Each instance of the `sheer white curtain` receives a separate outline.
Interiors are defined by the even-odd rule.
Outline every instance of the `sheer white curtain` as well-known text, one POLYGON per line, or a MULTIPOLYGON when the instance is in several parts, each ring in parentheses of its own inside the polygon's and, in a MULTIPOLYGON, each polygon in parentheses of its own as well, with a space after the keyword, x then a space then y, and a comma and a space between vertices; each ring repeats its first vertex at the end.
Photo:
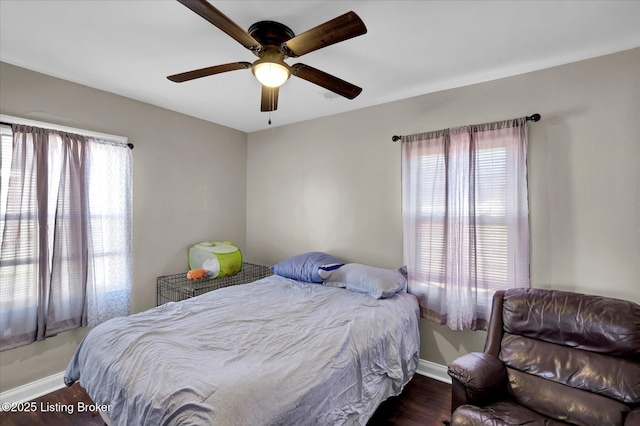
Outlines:
POLYGON ((132 254, 132 200, 131 195, 132 173, 132 154, 129 148, 120 144, 98 139, 89 139, 88 168, 88 186, 90 227, 89 266, 87 283, 88 325, 93 326, 117 316, 130 314, 131 306, 132 254))
POLYGON ((526 117, 512 120, 456 128, 402 137, 403 250, 409 278, 409 291, 418 298, 422 316, 453 329, 486 329, 490 313, 492 296, 496 290, 517 287, 529 287, 529 234, 526 154, 527 150, 526 117))
POLYGON ((13 140, 9 143, 3 139, 2 158, 3 175, 0 184, 0 304, 0 351, 31 343, 70 329, 97 323, 114 316, 130 313, 131 257, 131 152, 126 145, 84 136, 23 125, 12 125, 13 140))

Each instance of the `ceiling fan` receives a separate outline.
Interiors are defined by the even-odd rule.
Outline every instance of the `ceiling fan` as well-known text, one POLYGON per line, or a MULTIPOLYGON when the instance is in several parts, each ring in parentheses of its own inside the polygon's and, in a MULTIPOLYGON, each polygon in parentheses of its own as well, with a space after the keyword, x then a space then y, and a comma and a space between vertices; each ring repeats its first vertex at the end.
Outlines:
POLYGON ((205 0, 177 0, 181 3, 223 31, 255 54, 259 58, 252 63, 246 62, 237 62, 213 66, 168 76, 172 82, 183 82, 203 77, 235 70, 250 69, 262 85, 261 104, 261 111, 273 111, 277 110, 279 87, 293 75, 308 81, 349 99, 353 99, 361 93, 362 88, 300 62, 290 66, 283 61, 287 58, 295 58, 325 47, 367 33, 366 26, 355 12, 348 12, 296 36, 290 28, 280 23, 272 21, 261 21, 255 23, 246 31, 205 0))

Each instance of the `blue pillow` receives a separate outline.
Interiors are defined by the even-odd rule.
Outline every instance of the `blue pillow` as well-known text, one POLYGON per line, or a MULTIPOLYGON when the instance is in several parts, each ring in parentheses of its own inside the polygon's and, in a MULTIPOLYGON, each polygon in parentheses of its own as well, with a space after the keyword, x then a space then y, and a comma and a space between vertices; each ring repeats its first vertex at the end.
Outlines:
POLYGON ((396 293, 403 290, 406 285, 406 279, 400 271, 396 269, 389 269, 379 268, 361 264, 351 263, 344 265, 333 271, 329 277, 324 282, 325 286, 342 287, 355 292, 368 294, 377 299, 392 297, 396 293))
POLYGON ((270 267, 274 274, 288 278, 306 282, 318 283, 322 283, 322 279, 318 273, 318 268, 324 264, 341 263, 341 261, 333 256, 323 252, 308 252, 284 260, 270 267))

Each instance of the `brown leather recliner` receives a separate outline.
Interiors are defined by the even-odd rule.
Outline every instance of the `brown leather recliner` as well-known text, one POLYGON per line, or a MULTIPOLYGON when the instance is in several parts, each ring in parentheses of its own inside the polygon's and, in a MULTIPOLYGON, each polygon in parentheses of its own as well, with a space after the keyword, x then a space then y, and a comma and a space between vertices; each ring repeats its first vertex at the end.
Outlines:
POLYGON ((452 425, 543 425, 640 426, 640 305, 624 300, 559 291, 536 289, 514 289, 495 293, 484 351, 466 354, 452 362, 447 371, 452 378, 452 425))

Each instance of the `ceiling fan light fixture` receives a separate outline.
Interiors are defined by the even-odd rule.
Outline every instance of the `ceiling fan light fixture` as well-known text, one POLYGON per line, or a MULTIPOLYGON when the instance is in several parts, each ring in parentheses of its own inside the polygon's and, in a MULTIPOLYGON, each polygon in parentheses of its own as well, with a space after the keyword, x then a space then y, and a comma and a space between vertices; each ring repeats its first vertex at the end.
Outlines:
POLYGON ((287 81, 291 74, 289 70, 285 65, 275 62, 269 62, 265 61, 265 62, 256 63, 251 70, 260 83, 265 86, 274 88, 279 87, 287 81))

